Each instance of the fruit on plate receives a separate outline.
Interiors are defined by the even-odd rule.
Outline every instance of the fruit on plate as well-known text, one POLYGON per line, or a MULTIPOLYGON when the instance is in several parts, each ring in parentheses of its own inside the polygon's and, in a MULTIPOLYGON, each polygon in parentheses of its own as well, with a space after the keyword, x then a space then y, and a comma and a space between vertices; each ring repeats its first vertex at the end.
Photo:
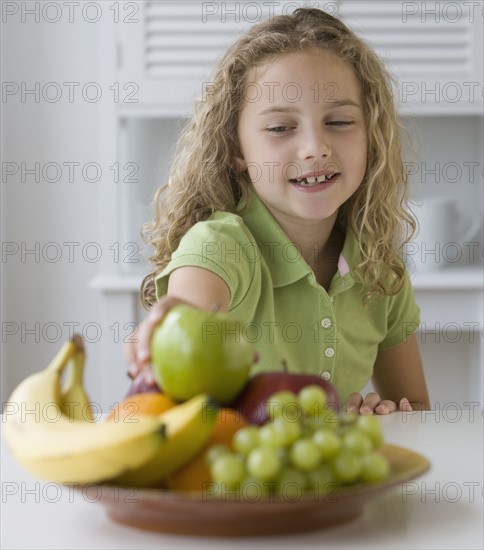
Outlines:
POLYGON ((67 372, 67 379, 61 391, 61 396, 60 405, 63 413, 69 417, 76 420, 81 420, 94 421, 94 416, 90 400, 83 385, 83 379, 85 360, 85 353, 83 339, 76 334, 73 338, 73 351, 70 363, 70 367, 67 372))
MULTIPOLYGON (((360 416, 325 408, 327 398, 318 386, 307 386, 307 393, 292 394, 292 403, 298 406, 301 413, 297 418, 290 418, 279 408, 264 426, 249 425, 235 432, 232 443, 232 449, 212 447, 207 452, 212 482, 206 489, 206 496, 223 496, 254 500, 268 494, 292 500, 309 495, 318 498, 333 494, 335 489, 360 483, 373 483, 383 481, 389 474, 389 462, 378 450, 384 441, 379 419, 374 416, 360 416), (324 422, 320 422, 319 411, 324 411, 324 422)), ((277 394, 268 398, 277 400, 277 394)))
POLYGON ((150 487, 158 485, 164 478, 181 468, 196 456, 207 442, 214 428, 217 417, 218 407, 206 394, 200 394, 168 410, 158 417, 163 421, 165 438, 163 444, 146 463, 136 470, 130 470, 110 481, 122 485, 135 485, 141 487, 150 487))
MULTIPOLYGON (((61 376, 68 363, 84 351, 81 337, 75 337, 70 341, 65 343, 47 367, 25 378, 14 390, 4 408, 4 437, 14 457, 33 475, 55 482, 82 483, 98 482, 118 475, 123 472, 138 468, 146 462, 162 447, 165 438, 160 417, 145 416, 136 423, 98 423, 66 414, 66 410, 74 411, 75 407, 67 407, 62 397, 61 376)), ((73 394, 71 390, 66 398, 70 400, 73 394)), ((76 383, 80 383, 80 377, 76 377, 76 383)))
MULTIPOLYGON (((281 372, 262 372, 256 374, 249 379, 243 390, 230 406, 241 412, 250 423, 261 425, 265 424, 269 419, 270 414, 276 407, 283 407, 289 414, 291 410, 291 404, 284 401, 287 397, 287 392, 296 394, 309 385, 320 387, 326 393, 326 400, 325 407, 330 407, 335 410, 339 410, 340 404, 338 394, 333 384, 316 375, 287 372, 287 365, 283 363, 281 372), (268 399, 271 398, 271 406, 267 406, 268 399)), ((291 412, 297 414, 297 409, 291 412)))
POLYGON ((153 334, 151 348, 153 372, 159 387, 172 398, 178 401, 184 401, 202 393, 208 394, 221 405, 231 403, 242 390, 247 381, 250 369, 256 357, 253 345, 243 338, 240 323, 229 314, 218 312, 209 312, 187 305, 179 305, 170 309, 153 334))
POLYGON ((115 422, 126 421, 131 421, 136 422, 140 415, 158 415, 178 405, 166 395, 160 392, 143 393, 133 394, 113 406, 106 420, 115 422))
MULTIPOLYGON (((84 364, 84 349, 81 336, 77 336, 64 345, 46 368, 26 378, 17 387, 4 407, 3 434, 15 458, 33 475, 55 482, 74 483, 128 482, 135 484, 147 484, 181 467, 199 451, 209 438, 215 422, 217 409, 207 395, 200 394, 184 403, 175 405, 163 395, 164 406, 171 406, 161 414, 139 414, 133 419, 128 416, 105 422, 96 422, 87 419, 86 415, 74 415, 75 407, 67 406, 63 399, 72 399, 72 395, 80 395, 83 400, 88 398, 85 392, 72 387, 82 385, 82 374, 71 379, 68 392, 62 392, 61 376, 70 362, 76 368, 84 364)), ((144 402, 151 398, 144 396, 144 402)))
POLYGON ((206 451, 210 448, 233 450, 232 443, 234 434, 241 428, 248 426, 248 424, 240 413, 232 409, 226 408, 221 408, 218 413, 214 429, 209 439, 206 444, 193 460, 164 480, 163 485, 170 490, 183 491, 203 491, 211 481, 210 471, 206 455, 206 451))

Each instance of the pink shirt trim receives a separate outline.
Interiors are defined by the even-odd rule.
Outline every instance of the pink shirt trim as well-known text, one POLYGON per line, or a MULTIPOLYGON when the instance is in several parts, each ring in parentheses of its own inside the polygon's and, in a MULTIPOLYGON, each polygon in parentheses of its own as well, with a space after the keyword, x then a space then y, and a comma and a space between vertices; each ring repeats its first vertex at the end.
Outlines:
POLYGON ((338 262, 338 269, 340 273, 341 277, 347 274, 350 270, 348 265, 342 254, 340 254, 338 262))

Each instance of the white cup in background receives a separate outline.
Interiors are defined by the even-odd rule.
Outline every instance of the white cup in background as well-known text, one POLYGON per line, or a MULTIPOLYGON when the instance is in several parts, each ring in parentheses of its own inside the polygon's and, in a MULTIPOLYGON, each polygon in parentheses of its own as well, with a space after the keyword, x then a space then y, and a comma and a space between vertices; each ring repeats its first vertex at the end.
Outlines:
POLYGON ((425 197, 417 202, 411 203, 411 209, 417 220, 417 230, 411 242, 407 243, 404 249, 404 261, 411 272, 424 273, 436 271, 446 266, 451 265, 471 256, 472 238, 475 237, 482 223, 481 216, 477 213, 470 214, 458 209, 455 199, 451 197, 440 197, 425 197))

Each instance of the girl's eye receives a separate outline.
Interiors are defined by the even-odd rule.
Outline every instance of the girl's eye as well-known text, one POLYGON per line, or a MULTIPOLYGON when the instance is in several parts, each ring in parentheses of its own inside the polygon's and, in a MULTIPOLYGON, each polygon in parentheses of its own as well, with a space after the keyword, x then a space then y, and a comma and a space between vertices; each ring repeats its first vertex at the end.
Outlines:
POLYGON ((350 125, 354 124, 354 121, 332 121, 327 123, 330 125, 337 126, 343 126, 350 125))
POLYGON ((282 133, 287 131, 291 128, 290 127, 284 126, 276 126, 278 127, 273 127, 267 128, 267 131, 273 133, 282 133))

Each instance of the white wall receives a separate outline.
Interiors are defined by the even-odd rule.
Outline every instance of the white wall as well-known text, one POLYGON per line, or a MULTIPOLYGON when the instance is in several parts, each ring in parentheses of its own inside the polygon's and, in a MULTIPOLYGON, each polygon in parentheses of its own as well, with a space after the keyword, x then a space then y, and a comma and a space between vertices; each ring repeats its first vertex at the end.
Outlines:
MULTIPOLYGON (((96 24, 87 22, 77 11, 72 24, 66 9, 59 22, 49 23, 46 18, 55 19, 53 11, 35 21, 36 17, 19 13, 8 17, 2 24, 1 63, 1 82, 32 89, 40 82, 40 99, 28 94, 23 102, 20 93, 6 97, 1 105, 2 167, 7 168, 6 163, 17 163, 20 172, 1 181, 2 251, 18 249, 18 253, 2 258, 1 318, 2 330, 1 398, 3 403, 17 383, 27 375, 45 366, 69 335, 69 327, 76 323, 90 339, 96 339, 96 327, 102 330, 100 341, 87 344, 88 360, 86 384, 92 399, 96 400, 96 373, 100 348, 108 330, 99 324, 98 293, 87 285, 99 269, 99 261, 90 262, 85 258, 96 259, 97 246, 84 246, 98 240, 96 189, 103 182, 90 183, 83 177, 80 168, 75 169, 74 181, 70 182, 68 169, 63 162, 78 162, 82 166, 90 162, 97 162, 97 103, 90 103, 82 97, 81 88, 87 83, 97 81, 96 54, 96 24), (41 173, 47 163, 55 163, 62 168, 62 178, 57 182, 48 183, 41 173), (40 162, 40 181, 36 183, 33 175, 20 176, 21 162, 29 169, 40 162), (43 96, 55 98, 56 84, 63 91, 59 102, 49 103, 43 96), (81 83, 74 90, 73 102, 69 102, 69 89, 63 82, 81 83), (22 248, 34 249, 39 242, 39 258, 34 254, 21 255, 22 248), (71 248, 72 258, 66 242, 81 243, 71 248), (60 252, 59 261, 50 262, 60 252), (34 331, 26 334, 22 328, 34 331), (5 334, 17 330, 17 334, 5 334)), ((47 178, 56 178, 55 164, 47 174, 47 178)), ((35 2, 18 3, 32 6, 35 2)))

